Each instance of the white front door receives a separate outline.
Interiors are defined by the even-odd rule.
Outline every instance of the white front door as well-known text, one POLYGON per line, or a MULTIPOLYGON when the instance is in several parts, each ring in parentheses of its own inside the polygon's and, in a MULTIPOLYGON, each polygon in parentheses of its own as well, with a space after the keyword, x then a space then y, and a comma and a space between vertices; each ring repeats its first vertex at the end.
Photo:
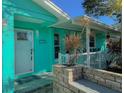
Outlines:
POLYGON ((33 32, 29 30, 17 29, 15 29, 15 73, 16 75, 23 74, 31 72, 33 72, 33 67, 34 69, 33 64, 34 58, 33 49, 34 51, 33 46, 33 32))

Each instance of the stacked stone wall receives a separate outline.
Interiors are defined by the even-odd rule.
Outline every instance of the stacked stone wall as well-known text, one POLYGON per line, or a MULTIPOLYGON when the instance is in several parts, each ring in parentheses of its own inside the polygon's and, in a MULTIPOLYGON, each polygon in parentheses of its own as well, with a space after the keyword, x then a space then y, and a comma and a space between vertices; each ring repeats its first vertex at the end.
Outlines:
POLYGON ((70 82, 71 82, 82 79, 86 79, 96 83, 110 88, 118 91, 123 91, 121 90, 122 88, 122 75, 117 73, 110 72, 98 69, 95 69, 89 68, 79 65, 72 67, 68 67, 61 65, 55 65, 53 69, 54 76, 53 89, 53 93, 85 93, 85 92, 71 85, 70 82))

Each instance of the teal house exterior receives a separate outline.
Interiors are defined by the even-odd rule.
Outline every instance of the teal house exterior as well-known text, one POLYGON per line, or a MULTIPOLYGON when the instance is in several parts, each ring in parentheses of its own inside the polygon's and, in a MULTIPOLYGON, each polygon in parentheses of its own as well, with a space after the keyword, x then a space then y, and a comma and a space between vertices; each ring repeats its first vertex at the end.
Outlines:
MULTIPOLYGON (((79 33, 79 35, 82 31, 82 26, 78 20, 79 20, 86 17, 77 17, 76 19, 72 19, 64 12, 49 0, 3 0, 2 5, 3 10, 2 17, 3 21, 2 27, 3 25, 2 38, 3 42, 2 49, 2 55, 3 62, 2 60, 3 72, 3 93, 13 93, 14 91, 14 80, 20 78, 24 77, 38 73, 47 72, 51 72, 52 70, 52 65, 57 63, 58 56, 59 52, 64 54, 65 52, 66 54, 65 47, 64 39, 68 34, 79 33)), ((83 37, 83 48, 89 51, 85 51, 87 52, 91 52, 90 48, 91 47, 94 48, 98 48, 99 51, 105 51, 106 49, 106 34, 109 32, 111 36, 116 37, 118 38, 121 34, 120 32, 102 23, 88 17, 87 18, 92 21, 91 22, 91 23, 84 33, 82 37, 83 37), (94 39, 93 41, 89 39, 87 31, 88 32, 90 32, 91 30, 94 34, 94 39), (88 46, 90 46, 90 47, 87 49, 87 45, 88 46), (89 42, 91 43, 91 46, 90 45, 89 42)))

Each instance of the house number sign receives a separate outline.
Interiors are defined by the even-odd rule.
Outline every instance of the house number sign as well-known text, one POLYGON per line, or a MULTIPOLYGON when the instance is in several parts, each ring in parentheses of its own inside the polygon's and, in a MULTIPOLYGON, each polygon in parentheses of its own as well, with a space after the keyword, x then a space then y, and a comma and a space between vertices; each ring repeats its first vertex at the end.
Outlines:
POLYGON ((38 41, 40 42, 38 43, 42 44, 46 44, 48 42, 46 40, 42 39, 38 41))

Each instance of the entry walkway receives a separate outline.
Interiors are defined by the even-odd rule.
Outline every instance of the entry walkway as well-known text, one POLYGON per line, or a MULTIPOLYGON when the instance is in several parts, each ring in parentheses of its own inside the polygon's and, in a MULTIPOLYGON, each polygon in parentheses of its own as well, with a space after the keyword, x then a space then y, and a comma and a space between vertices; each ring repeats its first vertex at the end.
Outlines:
POLYGON ((15 80, 15 93, 52 93, 52 86, 53 88, 52 83, 52 75, 51 75, 47 73, 43 74, 40 74, 34 75, 27 77, 15 80))

